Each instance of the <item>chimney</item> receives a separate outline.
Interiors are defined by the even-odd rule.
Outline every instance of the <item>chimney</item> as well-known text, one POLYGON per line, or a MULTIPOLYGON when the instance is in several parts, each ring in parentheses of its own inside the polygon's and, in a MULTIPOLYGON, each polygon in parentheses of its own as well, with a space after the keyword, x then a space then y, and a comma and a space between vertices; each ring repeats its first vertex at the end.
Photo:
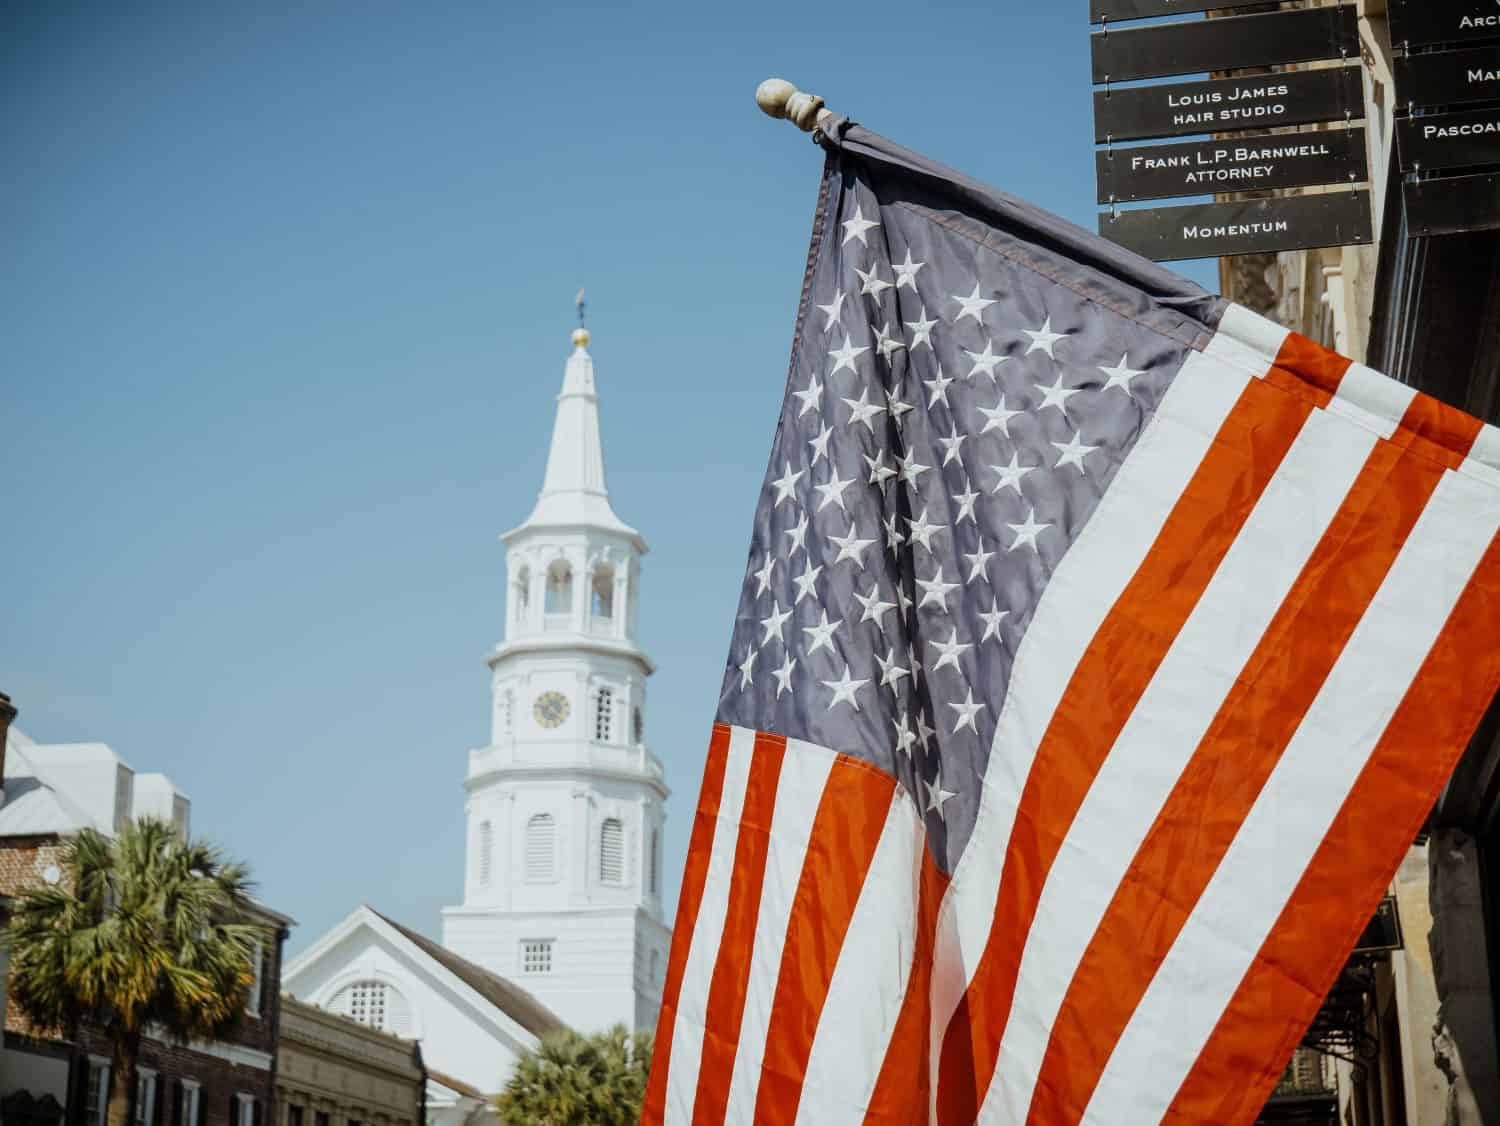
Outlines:
POLYGON ((0 691, 0 802, 4 801, 3 780, 4 774, 5 754, 8 738, 8 731, 11 723, 17 714, 17 709, 12 705, 9 697, 0 691))

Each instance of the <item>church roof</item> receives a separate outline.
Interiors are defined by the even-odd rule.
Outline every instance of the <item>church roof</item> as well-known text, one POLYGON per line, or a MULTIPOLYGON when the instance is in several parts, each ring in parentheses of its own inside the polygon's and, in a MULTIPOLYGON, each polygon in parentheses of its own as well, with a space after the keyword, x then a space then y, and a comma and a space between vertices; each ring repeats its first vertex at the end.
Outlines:
POLYGON ((480 995, 505 1013, 529 1032, 538 1037, 567 1028, 563 1021, 531 993, 461 957, 430 939, 369 908, 371 912, 480 995))
POLYGON ((588 526, 640 539, 639 534, 615 515, 608 496, 600 432, 599 411, 592 358, 587 349, 589 334, 581 329, 574 333, 575 348, 566 364, 562 388, 557 398, 558 404, 543 486, 531 515, 508 536, 527 528, 588 526))

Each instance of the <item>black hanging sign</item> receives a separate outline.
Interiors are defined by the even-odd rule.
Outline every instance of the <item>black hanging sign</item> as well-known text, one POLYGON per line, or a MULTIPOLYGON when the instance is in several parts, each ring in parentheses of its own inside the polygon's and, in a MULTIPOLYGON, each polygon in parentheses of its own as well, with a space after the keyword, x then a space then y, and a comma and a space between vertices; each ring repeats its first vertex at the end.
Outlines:
POLYGON ((1398 152, 1402 169, 1409 171, 1482 166, 1500 163, 1500 107, 1402 118, 1397 121, 1398 152))
MULTIPOLYGON (((1479 101, 1500 100, 1500 43, 1457 51, 1400 56, 1395 59, 1395 73, 1399 103, 1423 107, 1460 104, 1479 101)), ((1500 3, 1495 8, 1500 13, 1500 3)))
POLYGON ((1374 915, 1356 942, 1353 954, 1369 954, 1384 953, 1402 949, 1404 944, 1397 903, 1393 895, 1386 895, 1381 901, 1374 915))
POLYGON ((1164 261, 1331 246, 1364 244, 1372 241, 1369 192, 1362 190, 1126 211, 1100 214, 1098 225, 1102 235, 1153 260, 1164 261))
POLYGON ((1344 119, 1347 112, 1358 119, 1365 115, 1359 65, 1277 73, 1270 75, 1095 91, 1094 104, 1097 143, 1278 127, 1344 119))
POLYGON ((1465 43, 1487 38, 1500 38, 1500 4, 1493 0, 1390 0, 1388 9, 1392 42, 1397 45, 1426 46, 1445 43, 1465 43))
POLYGON ((1223 9, 1249 6, 1266 0, 1090 0, 1091 22, 1096 23, 1164 16, 1204 11, 1210 9, 1223 9))
POLYGON ((1344 183, 1368 179, 1364 129, 1340 129, 1273 135, 1253 135, 1209 141, 1110 149, 1096 153, 1099 203, 1344 183))
POLYGON ((1356 12, 1353 4, 1204 20, 1193 20, 1118 30, 1106 28, 1091 35, 1093 82, 1104 83, 1199 72, 1294 63, 1359 55, 1356 12))
POLYGON ((1409 234, 1414 237, 1456 234, 1473 231, 1500 229, 1500 172, 1411 181, 1403 184, 1406 219, 1409 234))

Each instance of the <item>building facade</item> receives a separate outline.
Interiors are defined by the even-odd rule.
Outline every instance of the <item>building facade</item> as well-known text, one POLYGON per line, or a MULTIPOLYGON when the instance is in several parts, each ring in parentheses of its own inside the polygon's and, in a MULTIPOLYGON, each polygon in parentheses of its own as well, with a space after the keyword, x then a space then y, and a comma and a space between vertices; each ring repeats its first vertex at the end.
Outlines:
POLYGON ((273 1122, 278 1126, 424 1126, 427 1075, 418 1044, 372 1028, 369 1024, 286 997, 281 1009, 273 1122))
POLYGON ((606 486, 594 370, 587 331, 579 328, 565 370, 542 491, 528 519, 504 536, 508 574, 504 640, 491 652, 491 739, 468 755, 464 902, 443 912, 443 942, 457 954, 523 985, 578 1031, 591 1032, 615 1025, 654 1028, 671 935, 662 918, 662 834, 668 793, 661 765, 645 742, 646 682, 654 668, 637 641, 642 537, 614 514, 606 486))
MULTIPOLYGON (((39 745, 11 726, 4 756, 4 799, 0 803, 0 894, 11 895, 33 885, 57 883, 62 877, 63 853, 70 838, 86 828, 110 835, 141 815, 167 816, 187 836, 191 803, 162 775, 137 775, 119 755, 102 743, 39 745)), ((261 904, 252 909, 268 936, 260 949, 255 981, 238 1025, 221 1039, 180 1044, 149 1031, 142 1045, 133 1100, 134 1121, 141 1126, 266 1126, 273 1101, 282 950, 293 921, 261 904)), ((104 1126, 111 1065, 110 1043, 91 1025, 68 1031, 32 1028, 14 1005, 6 1002, 3 1052, 0 1056, 0 1105, 59 1106, 67 1126, 104 1126)))
MULTIPOLYGON (((522 988, 363 905, 293 958, 285 971, 284 986, 290 996, 371 1027, 419 1043, 428 1076, 425 1104, 428 1126, 461 1126, 494 1120, 488 1103, 509 1077, 519 1055, 537 1047, 541 1037, 566 1027, 556 1015, 522 988)), ((346 1126, 342 1123, 310 1121, 301 1126, 346 1126)))
MULTIPOLYGON (((1391 949, 1356 952, 1308 1035, 1308 1044, 1329 1057, 1326 1079, 1338 1122, 1353 1126, 1497 1126, 1500 1122, 1500 823, 1500 708, 1492 705, 1460 765, 1392 883, 1391 899, 1400 923, 1400 941, 1391 949)), ((1252 255, 1221 259, 1220 280, 1223 294, 1327 346, 1492 423, 1500 422, 1500 229, 1425 237, 1407 214, 1407 190, 1421 191, 1421 179, 1401 171, 1395 142, 1397 111, 1404 108, 1395 80, 1395 60, 1406 46, 1392 41, 1385 0, 1357 0, 1374 234, 1372 245, 1252 255)))

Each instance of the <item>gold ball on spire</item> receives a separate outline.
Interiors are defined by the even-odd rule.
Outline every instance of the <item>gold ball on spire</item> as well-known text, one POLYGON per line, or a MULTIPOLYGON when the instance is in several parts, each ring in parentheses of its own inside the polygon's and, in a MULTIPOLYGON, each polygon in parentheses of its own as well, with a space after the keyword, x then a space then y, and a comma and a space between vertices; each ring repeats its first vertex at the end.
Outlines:
POLYGON ((581 327, 574 330, 571 337, 572 343, 577 347, 585 347, 590 343, 591 335, 587 329, 581 327))

